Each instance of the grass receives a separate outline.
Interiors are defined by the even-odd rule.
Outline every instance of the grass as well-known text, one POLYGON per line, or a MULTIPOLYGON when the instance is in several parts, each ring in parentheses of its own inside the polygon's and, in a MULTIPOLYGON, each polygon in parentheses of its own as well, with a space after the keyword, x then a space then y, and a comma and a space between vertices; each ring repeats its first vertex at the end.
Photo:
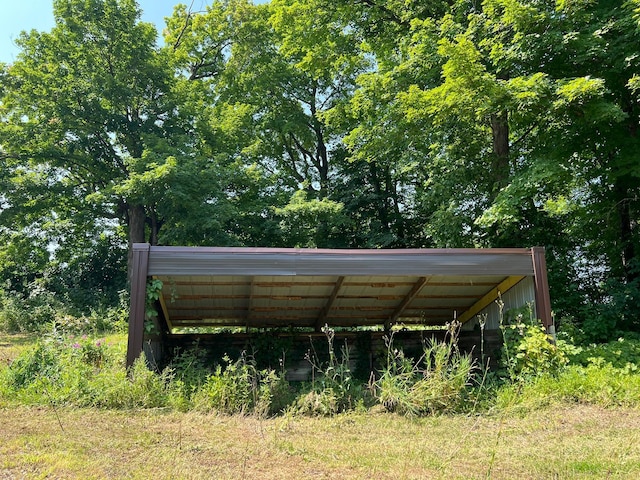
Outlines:
POLYGON ((614 409, 578 405, 571 407, 551 408, 518 417, 496 417, 440 416, 414 420, 386 413, 346 414, 331 418, 285 417, 263 420, 254 417, 226 416, 168 412, 158 410, 114 411, 87 409, 60 409, 16 407, 0 411, 0 478, 173 478, 268 479, 331 478, 354 479, 481 478, 640 478, 640 416, 636 410, 614 409))
POLYGON ((7 363, 15 358, 25 349, 33 345, 35 337, 34 334, 9 334, 0 332, 0 363, 7 363))
MULTIPOLYGON (((12 334, 0 332, 0 365, 9 363, 25 350, 33 346, 38 337, 38 334, 32 333, 18 333, 12 334)), ((123 352, 126 347, 127 334, 108 334, 102 337, 107 343, 120 345, 123 352)))
MULTIPOLYGON (((640 478, 640 415, 638 399, 614 403, 598 399, 600 389, 585 391, 586 387, 605 386, 615 392, 633 380, 624 391, 635 396, 640 389, 637 375, 619 378, 601 367, 576 367, 561 374, 559 378, 543 377, 537 382, 500 391, 497 404, 484 409, 482 415, 438 415, 415 419, 384 412, 382 406, 324 418, 289 414, 267 419, 254 416, 229 416, 192 410, 184 414, 171 408, 120 410, 64 406, 52 407, 46 401, 30 407, 0 400, 0 478, 130 478, 187 479, 210 478, 228 479, 251 478, 278 479, 296 478, 381 479, 456 478, 576 478, 640 478), (577 401, 584 398, 589 405, 577 401)), ((0 358, 7 363, 34 344, 36 336, 0 335, 0 358)), ((106 337, 105 342, 124 349, 125 335, 106 337)), ((616 393, 615 398, 627 398, 616 393)))

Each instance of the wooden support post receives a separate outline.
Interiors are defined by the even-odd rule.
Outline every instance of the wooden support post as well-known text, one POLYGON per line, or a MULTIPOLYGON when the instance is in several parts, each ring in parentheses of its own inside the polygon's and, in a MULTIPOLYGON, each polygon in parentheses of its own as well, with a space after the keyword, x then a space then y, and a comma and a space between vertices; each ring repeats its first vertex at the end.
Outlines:
POLYGON ((536 313, 548 333, 554 334, 553 320, 551 312, 550 298, 545 255, 545 251, 544 247, 535 247, 531 248, 534 271, 535 295, 536 305, 536 313))
POLYGON ((129 327, 126 366, 130 367, 141 354, 143 350, 144 322, 146 297, 146 289, 149 255, 150 245, 137 243, 132 245, 132 269, 130 291, 130 304, 129 327))

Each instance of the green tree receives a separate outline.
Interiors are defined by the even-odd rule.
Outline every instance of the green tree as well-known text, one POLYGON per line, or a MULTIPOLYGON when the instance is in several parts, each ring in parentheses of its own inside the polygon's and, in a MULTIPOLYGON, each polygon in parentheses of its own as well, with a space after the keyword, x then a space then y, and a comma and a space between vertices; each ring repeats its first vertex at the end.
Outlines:
MULTIPOLYGON (((40 204, 35 196, 8 195, 2 215, 7 216, 36 203, 45 218, 53 210, 52 224, 71 218, 78 238, 86 231, 99 232, 114 220, 124 227, 128 243, 148 241, 157 244, 160 230, 169 217, 168 209, 176 203, 193 203, 197 196, 192 186, 182 188, 185 179, 206 182, 207 170, 200 166, 189 139, 190 126, 178 113, 179 98, 173 92, 174 77, 167 58, 155 45, 156 31, 153 25, 139 21, 140 11, 134 0, 55 0, 54 5, 55 27, 49 32, 32 31, 21 35, 17 41, 22 50, 16 62, 4 69, 1 105, 0 143, 3 159, 13 173, 14 187, 10 193, 25 191, 20 178, 29 177, 46 193, 47 202, 40 204), (86 226, 92 224, 100 227, 87 230, 86 226)), ((60 244, 64 237, 46 239, 60 244)), ((46 230, 43 219, 38 227, 46 230)))
POLYGON ((531 2, 512 0, 417 2, 375 0, 363 2, 325 2, 326 6, 344 15, 344 26, 358 30, 375 58, 376 69, 361 75, 348 112, 358 123, 345 138, 352 157, 378 163, 390 158, 402 168, 420 171, 414 199, 424 223, 428 243, 437 246, 527 246, 538 244, 548 245, 553 286, 562 310, 580 314, 581 304, 612 301, 611 293, 596 286, 606 279, 633 286, 637 273, 638 232, 637 227, 637 126, 638 19, 637 2, 531 2), (567 283, 566 277, 580 278, 567 283))

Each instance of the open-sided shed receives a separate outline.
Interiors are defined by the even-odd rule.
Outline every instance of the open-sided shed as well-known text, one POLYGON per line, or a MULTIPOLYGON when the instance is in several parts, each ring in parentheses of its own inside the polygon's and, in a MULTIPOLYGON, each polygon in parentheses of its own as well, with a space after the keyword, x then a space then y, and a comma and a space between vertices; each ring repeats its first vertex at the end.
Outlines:
POLYGON ((463 324, 463 330, 472 331, 478 319, 482 317, 487 331, 499 330, 499 311, 496 301, 500 297, 506 309, 531 304, 537 317, 548 330, 552 325, 544 249, 540 247, 528 249, 452 249, 348 250, 197 247, 174 247, 133 244, 131 302, 127 362, 129 366, 142 353, 145 339, 145 316, 146 288, 149 277, 162 281, 158 306, 157 331, 154 335, 157 351, 162 351, 163 344, 176 345, 185 334, 203 327, 240 327, 255 329, 306 327, 318 331, 326 324, 332 327, 358 327, 379 326, 388 331, 394 324, 430 326, 441 326, 455 319, 463 324))

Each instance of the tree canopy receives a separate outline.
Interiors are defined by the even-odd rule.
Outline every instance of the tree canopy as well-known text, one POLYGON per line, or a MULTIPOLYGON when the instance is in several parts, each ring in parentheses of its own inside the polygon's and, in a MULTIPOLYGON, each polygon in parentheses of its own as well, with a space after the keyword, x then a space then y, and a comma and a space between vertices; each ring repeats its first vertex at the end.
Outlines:
POLYGON ((640 5, 639 1, 493 0, 404 1, 390 0, 275 0, 258 6, 247 0, 213 0, 202 12, 177 4, 163 31, 164 45, 157 44, 155 26, 142 22, 135 0, 53 0, 55 25, 50 32, 24 32, 17 42, 22 50, 15 62, 0 69, 0 275, 5 289, 27 292, 28 286, 56 274, 72 279, 92 271, 104 282, 121 285, 123 273, 104 271, 81 259, 122 257, 131 242, 148 241, 154 244, 339 247, 547 247, 552 299, 557 316, 573 317, 604 337, 620 329, 640 330, 640 238, 638 227, 640 184, 640 50, 640 5))

